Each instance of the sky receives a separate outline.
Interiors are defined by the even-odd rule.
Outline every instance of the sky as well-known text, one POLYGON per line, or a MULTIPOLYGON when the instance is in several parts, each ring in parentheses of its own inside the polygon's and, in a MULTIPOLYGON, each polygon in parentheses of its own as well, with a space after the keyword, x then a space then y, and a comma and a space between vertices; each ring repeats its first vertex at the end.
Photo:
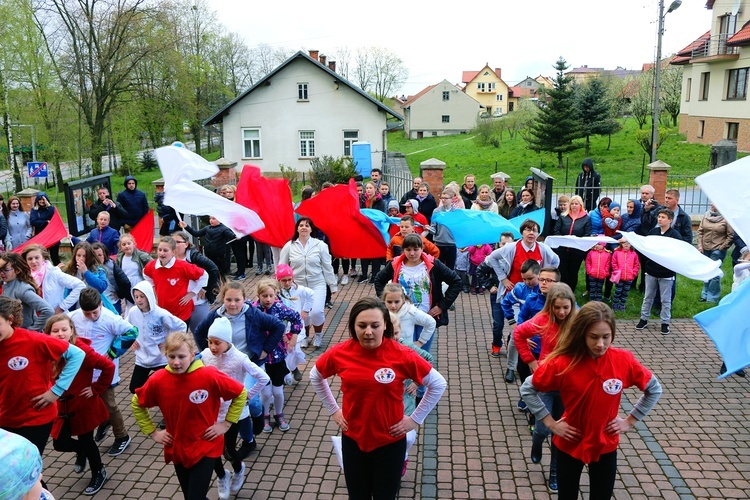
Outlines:
MULTIPOLYGON (((412 95, 445 79, 452 83, 460 83, 462 71, 480 71, 487 62, 493 68, 501 68, 502 79, 511 86, 529 76, 554 76, 554 63, 561 55, 572 68, 586 65, 590 67, 640 69, 643 63, 654 62, 656 54, 658 0, 556 0, 461 2, 440 2, 383 0, 368 3, 321 0, 315 2, 296 0, 257 2, 242 0, 210 0, 210 7, 216 10, 222 25, 242 35, 250 48, 263 44, 295 50, 318 50, 332 59, 340 47, 347 47, 353 52, 359 47, 381 46, 390 50, 402 59, 409 72, 409 78, 397 94, 412 95)), ((712 11, 705 8, 706 0, 683 0, 680 8, 665 16, 662 56, 677 52, 711 28, 712 11)), ((672 0, 666 0, 665 13, 672 0)))

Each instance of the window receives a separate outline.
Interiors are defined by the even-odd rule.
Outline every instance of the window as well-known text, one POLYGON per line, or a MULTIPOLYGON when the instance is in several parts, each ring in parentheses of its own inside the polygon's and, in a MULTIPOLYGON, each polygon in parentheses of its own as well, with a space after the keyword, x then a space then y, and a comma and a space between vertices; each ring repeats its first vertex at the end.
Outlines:
POLYGON ((729 140, 737 141, 738 137, 739 122, 727 122, 727 137, 725 137, 729 140))
POLYGON ((685 94, 686 98, 685 97, 685 102, 689 102, 690 100, 691 89, 692 83, 692 78, 688 78, 687 81, 685 94))
POLYGON ((705 120, 699 120, 698 125, 698 130, 697 137, 699 138, 703 138, 705 125, 705 120))
POLYGON ((450 92, 448 91, 443 91, 442 94, 442 100, 445 101, 449 101, 450 97, 450 92))
POLYGON ((485 89, 486 87, 484 82, 478 82, 477 84, 478 92, 485 92, 485 89))
POLYGON ((699 100, 703 101, 708 100, 708 96, 710 79, 710 72, 705 72, 701 73, 700 88, 699 93, 700 91, 700 96, 699 100))
POLYGON ((358 131, 344 131, 344 156, 351 157, 352 155, 352 145, 358 141, 358 131))
POLYGON ((744 100, 747 96, 747 85, 749 68, 738 69, 730 70, 729 73, 727 95, 727 99, 735 99, 744 100))
POLYGON ((442 115, 442 123, 450 123, 450 116, 448 115, 442 115))
POLYGON ((493 82, 489 82, 491 83, 488 83, 488 91, 490 92, 494 92, 495 90, 495 85, 497 85, 493 82))
POLYGON ((260 129, 242 129, 243 139, 243 158, 261 158, 261 146, 260 129))
POLYGON ((298 100, 303 101, 307 101, 308 99, 308 84, 306 83, 298 83, 298 100))
POLYGON ((299 156, 302 158, 311 157, 315 157, 315 131, 300 131, 299 134, 300 143, 299 156))
POLYGON ((503 101, 503 95, 501 94, 497 94, 496 97, 496 101, 503 101))

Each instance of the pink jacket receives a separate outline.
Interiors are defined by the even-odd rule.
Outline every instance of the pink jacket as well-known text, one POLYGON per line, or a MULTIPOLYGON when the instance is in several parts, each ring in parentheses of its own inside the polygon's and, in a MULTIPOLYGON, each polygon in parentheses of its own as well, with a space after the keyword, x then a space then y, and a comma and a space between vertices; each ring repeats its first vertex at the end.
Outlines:
POLYGON ((492 247, 488 244, 484 244, 480 246, 474 245, 469 247, 468 250, 470 258, 471 263, 477 266, 483 262, 487 256, 488 256, 493 252, 492 247))
POLYGON ((638 256, 635 251, 631 249, 627 251, 620 248, 616 248, 611 258, 612 276, 611 280, 615 283, 622 281, 632 281, 637 277, 640 269, 640 264, 638 256))
POLYGON ((585 260, 586 270, 586 275, 598 279, 605 279, 610 275, 611 263, 611 254, 608 250, 604 249, 597 251, 596 249, 592 248, 588 253, 585 260))

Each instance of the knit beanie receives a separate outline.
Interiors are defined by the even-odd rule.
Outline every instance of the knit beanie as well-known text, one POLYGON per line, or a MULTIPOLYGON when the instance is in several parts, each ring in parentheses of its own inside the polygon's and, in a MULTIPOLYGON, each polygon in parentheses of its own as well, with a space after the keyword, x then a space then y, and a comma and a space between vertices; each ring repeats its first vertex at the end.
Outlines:
POLYGON ((209 328, 208 331, 208 337, 213 338, 232 344, 232 327, 229 319, 222 317, 217 317, 209 328))
POLYGON ((285 264, 280 264, 276 270, 276 275, 275 275, 277 280, 281 280, 282 278, 291 277, 293 278, 293 270, 289 265, 285 264))
POLYGON ((397 201, 395 200, 391 200, 388 205, 388 209, 394 208, 397 210, 399 209, 399 205, 397 201))
POLYGON ((614 201, 610 204, 609 208, 610 212, 615 208, 620 208, 621 210, 621 205, 618 203, 614 201))
POLYGON ((0 470, 0 499, 15 499, 24 497, 38 481, 42 472, 42 460, 37 448, 25 438, 16 434, 0 429, 0 462, 2 466, 0 470))

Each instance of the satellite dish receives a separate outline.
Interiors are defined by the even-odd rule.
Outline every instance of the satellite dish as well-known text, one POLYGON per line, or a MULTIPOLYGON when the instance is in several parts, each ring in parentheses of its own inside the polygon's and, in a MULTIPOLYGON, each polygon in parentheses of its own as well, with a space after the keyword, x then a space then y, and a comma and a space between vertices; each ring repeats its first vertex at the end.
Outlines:
POLYGON ((731 14, 736 17, 739 12, 741 4, 741 0, 735 0, 735 2, 732 8, 731 14))

